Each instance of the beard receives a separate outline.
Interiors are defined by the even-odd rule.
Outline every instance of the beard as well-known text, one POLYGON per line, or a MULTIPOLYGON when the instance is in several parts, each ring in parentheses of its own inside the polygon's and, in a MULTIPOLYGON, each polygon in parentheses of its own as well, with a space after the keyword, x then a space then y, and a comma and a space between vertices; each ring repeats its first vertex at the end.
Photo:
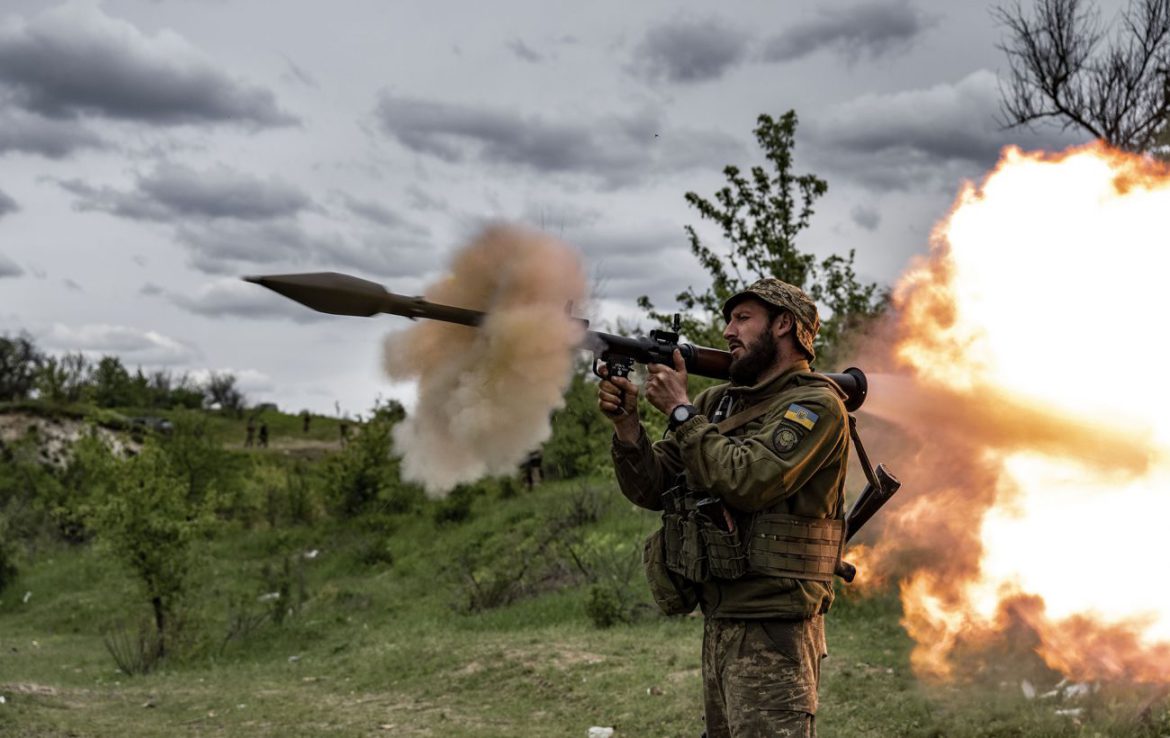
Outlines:
POLYGON ((732 361, 729 367, 729 373, 731 381, 734 385, 751 386, 756 384, 763 372, 770 368, 776 360, 777 348, 777 342, 769 330, 753 343, 744 347, 744 352, 739 358, 732 361))

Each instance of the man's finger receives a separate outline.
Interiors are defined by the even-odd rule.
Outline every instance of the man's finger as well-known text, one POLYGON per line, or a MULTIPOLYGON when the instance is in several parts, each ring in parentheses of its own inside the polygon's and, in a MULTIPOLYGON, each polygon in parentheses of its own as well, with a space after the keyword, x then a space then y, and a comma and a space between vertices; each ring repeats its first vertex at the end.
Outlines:
POLYGON ((675 370, 681 373, 686 371, 686 365, 680 350, 676 348, 673 354, 674 366, 675 370))

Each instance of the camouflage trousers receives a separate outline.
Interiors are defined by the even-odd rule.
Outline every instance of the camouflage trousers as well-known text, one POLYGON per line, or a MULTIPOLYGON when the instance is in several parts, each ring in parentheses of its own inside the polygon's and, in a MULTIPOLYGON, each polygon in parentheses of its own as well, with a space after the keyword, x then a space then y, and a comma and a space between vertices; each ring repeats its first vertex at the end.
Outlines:
POLYGON ((731 620, 708 618, 705 622, 702 656, 702 671, 707 738, 757 738, 779 736, 798 738, 816 738, 815 719, 821 659, 827 654, 822 615, 806 620, 731 620))

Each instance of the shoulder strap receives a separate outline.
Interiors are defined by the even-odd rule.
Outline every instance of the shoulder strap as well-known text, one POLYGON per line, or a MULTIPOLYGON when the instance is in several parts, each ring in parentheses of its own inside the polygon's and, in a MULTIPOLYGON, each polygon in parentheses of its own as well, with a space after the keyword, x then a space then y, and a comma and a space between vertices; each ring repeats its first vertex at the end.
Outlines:
POLYGON ((724 435, 766 414, 772 406, 774 398, 769 398, 735 414, 720 422, 716 426, 720 434, 724 435))

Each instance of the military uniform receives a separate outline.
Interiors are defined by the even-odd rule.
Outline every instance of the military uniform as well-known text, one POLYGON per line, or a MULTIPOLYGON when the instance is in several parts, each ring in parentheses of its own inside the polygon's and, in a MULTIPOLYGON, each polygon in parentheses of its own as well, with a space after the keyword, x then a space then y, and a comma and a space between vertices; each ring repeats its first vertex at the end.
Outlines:
MULTIPOLYGON (((643 431, 632 445, 614 437, 612 452, 618 481, 624 495, 640 507, 664 511, 663 554, 687 598, 689 589, 706 617, 702 663, 708 738, 741 738, 779 735, 814 736, 820 661, 826 652, 822 617, 833 601, 832 576, 843 546, 844 488, 849 440, 842 392, 830 379, 810 371, 808 362, 800 361, 778 376, 751 387, 720 385, 702 392, 694 401, 698 414, 652 445, 643 431), (734 520, 734 532, 724 533, 693 506, 697 498, 718 498, 734 520), (726 417, 723 427, 710 421, 726 417)), ((810 355, 816 326, 799 338, 810 355)))

